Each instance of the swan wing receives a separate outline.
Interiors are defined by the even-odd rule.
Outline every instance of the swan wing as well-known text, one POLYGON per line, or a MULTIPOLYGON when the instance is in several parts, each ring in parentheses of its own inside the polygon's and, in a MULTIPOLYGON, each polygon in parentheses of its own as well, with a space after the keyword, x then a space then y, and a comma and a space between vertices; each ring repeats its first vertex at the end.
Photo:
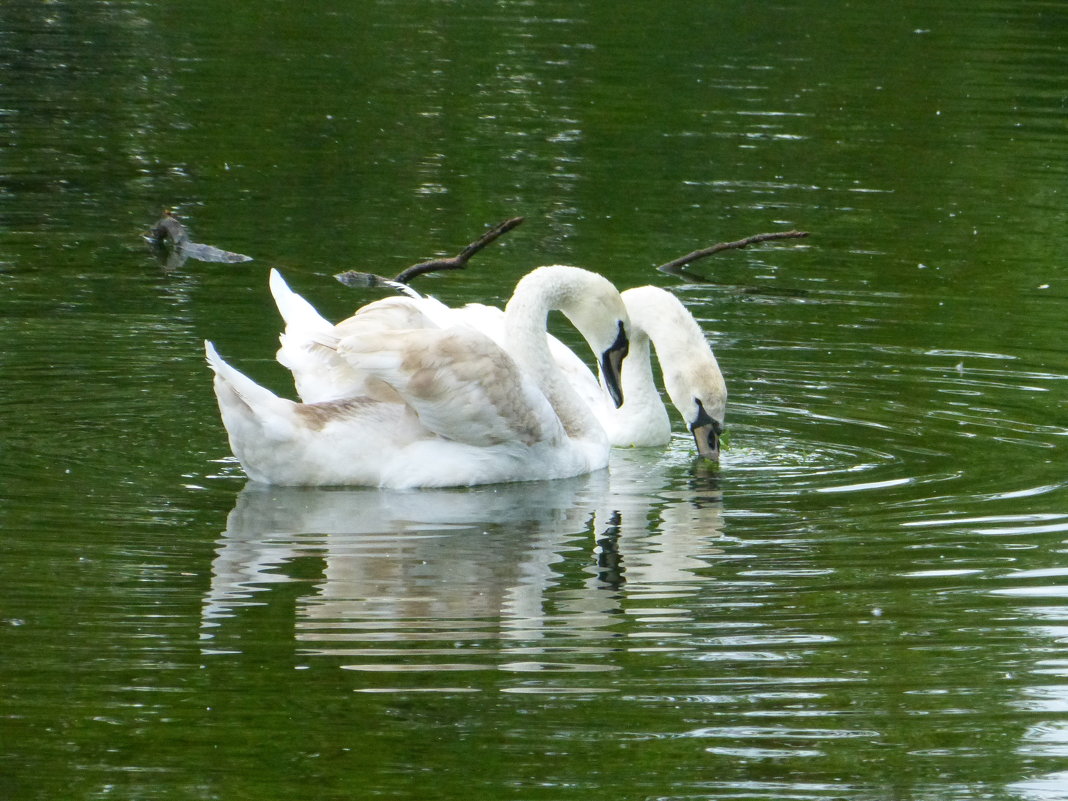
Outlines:
POLYGON ((337 352, 355 369, 376 377, 394 389, 413 410, 428 430, 454 441, 483 446, 513 443, 524 446, 562 441, 565 437, 562 425, 542 392, 518 367, 512 358, 486 336, 461 325, 447 329, 363 330, 341 339, 337 352))
POLYGON ((233 422, 233 430, 241 432, 248 431, 272 441, 283 440, 292 436, 295 419, 293 402, 277 396, 225 362, 210 341, 205 341, 205 357, 214 374, 214 388, 222 415, 229 431, 233 422))
POLYGON ((280 347, 276 354, 277 361, 291 372, 298 395, 305 402, 318 402, 367 393, 366 377, 354 372, 327 343, 336 338, 334 325, 319 314, 312 304, 291 289, 277 270, 271 269, 269 285, 276 306, 285 323, 285 331, 279 336, 280 347))
POLYGON ((333 324, 321 316, 311 303, 290 288, 278 270, 272 268, 269 277, 269 287, 278 310, 286 324, 286 328, 296 331, 318 332, 327 331, 333 328, 333 324))
POLYGON ((277 270, 272 269, 269 282, 272 297, 286 325, 276 356, 277 361, 291 372, 298 395, 306 404, 363 396, 387 402, 398 402, 399 398, 383 383, 355 369, 337 354, 336 344, 354 325, 359 327, 376 326, 384 330, 436 325, 426 311, 438 312, 439 303, 428 299, 403 297, 389 298, 367 304, 350 317, 335 326, 319 314, 312 304, 291 289, 277 270))

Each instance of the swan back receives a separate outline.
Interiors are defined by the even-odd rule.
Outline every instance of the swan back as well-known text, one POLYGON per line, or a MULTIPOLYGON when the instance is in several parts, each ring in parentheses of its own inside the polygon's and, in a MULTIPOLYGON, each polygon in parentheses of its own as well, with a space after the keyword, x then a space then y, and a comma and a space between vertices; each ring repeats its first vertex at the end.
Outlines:
POLYGON ((660 364, 666 391, 692 432, 699 452, 707 458, 718 458, 719 436, 722 432, 726 408, 727 389, 717 361, 698 323, 677 297, 659 287, 645 286, 626 290, 623 294, 636 330, 641 329, 653 343, 660 364))

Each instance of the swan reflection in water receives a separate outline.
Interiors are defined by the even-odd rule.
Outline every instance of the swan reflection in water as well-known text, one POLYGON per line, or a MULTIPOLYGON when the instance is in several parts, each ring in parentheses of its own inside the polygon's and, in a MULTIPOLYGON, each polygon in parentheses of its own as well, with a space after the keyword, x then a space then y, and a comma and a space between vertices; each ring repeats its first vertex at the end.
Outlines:
MULTIPOLYGON (((622 636, 652 636, 634 629, 690 614, 671 600, 693 596, 722 540, 722 506, 714 477, 688 477, 690 455, 681 451, 615 450, 610 470, 569 479, 456 489, 405 491, 351 488, 342 489, 282 488, 248 484, 239 494, 217 549, 202 615, 205 652, 228 651, 227 635, 243 607, 270 603, 268 589, 280 582, 306 582, 309 590, 297 599, 295 637, 303 654, 425 658, 449 653, 450 664, 427 662, 423 669, 484 669, 498 667, 491 654, 545 653, 551 639, 554 654, 604 651, 589 641, 622 636), (318 559, 311 580, 306 560, 318 559), (465 643, 478 653, 464 653, 465 643)), ((386 670, 406 668, 381 662, 347 667, 386 670)))

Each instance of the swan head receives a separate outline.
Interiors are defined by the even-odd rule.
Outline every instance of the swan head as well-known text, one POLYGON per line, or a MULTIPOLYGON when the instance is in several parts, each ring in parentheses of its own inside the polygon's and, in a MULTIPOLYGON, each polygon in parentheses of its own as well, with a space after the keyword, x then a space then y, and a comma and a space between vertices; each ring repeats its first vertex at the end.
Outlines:
POLYGON ((606 388, 616 408, 620 407, 623 402, 623 396, 621 384, 621 376, 622 364, 629 351, 629 343, 623 321, 618 321, 618 334, 612 345, 601 353, 600 362, 601 373, 604 378, 606 388))
POLYGON ((708 345, 702 341, 700 349, 690 351, 673 361, 663 369, 665 388, 674 405, 683 417, 694 439, 699 455, 705 459, 718 460, 720 452, 720 440, 723 433, 727 394, 726 387, 714 356, 708 345))
POLYGON ((720 442, 724 428, 722 421, 715 419, 707 413, 700 399, 694 398, 697 412, 690 427, 699 455, 706 459, 718 462, 720 451, 720 442))
POLYGON ((603 376, 606 389, 617 409, 623 402, 621 372, 623 361, 629 351, 630 321, 627 309, 619 292, 609 280, 599 274, 576 267, 560 265, 552 265, 535 269, 520 280, 508 305, 507 310, 517 310, 525 304, 536 304, 540 314, 546 314, 550 310, 560 310, 583 336, 596 356, 603 376))

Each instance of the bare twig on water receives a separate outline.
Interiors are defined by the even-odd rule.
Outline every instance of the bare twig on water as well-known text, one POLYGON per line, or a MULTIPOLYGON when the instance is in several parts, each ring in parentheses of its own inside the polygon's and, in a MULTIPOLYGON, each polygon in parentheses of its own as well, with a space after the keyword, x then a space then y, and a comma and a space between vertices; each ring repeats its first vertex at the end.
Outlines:
POLYGON ((370 273, 355 271, 346 271, 333 276, 345 286, 358 287, 390 286, 398 283, 409 284, 413 278, 426 273, 447 270, 463 269, 471 257, 500 237, 523 222, 524 217, 514 217, 495 226, 462 250, 456 256, 431 260, 413 265, 400 272, 395 278, 390 279, 370 273))
POLYGON ((702 277, 681 268, 696 261, 722 251, 730 249, 741 249, 751 245, 767 241, 789 239, 804 238, 809 236, 808 232, 793 230, 789 231, 758 234, 731 242, 719 243, 710 247, 695 251, 658 267, 658 271, 702 281, 707 280, 702 277))
POLYGON ((516 217, 504 221, 488 231, 475 241, 466 246, 460 253, 453 257, 428 261, 409 267, 396 276, 394 280, 401 283, 409 283, 411 279, 428 272, 456 269, 463 269, 471 257, 501 236, 516 227, 523 222, 524 217, 516 217))

